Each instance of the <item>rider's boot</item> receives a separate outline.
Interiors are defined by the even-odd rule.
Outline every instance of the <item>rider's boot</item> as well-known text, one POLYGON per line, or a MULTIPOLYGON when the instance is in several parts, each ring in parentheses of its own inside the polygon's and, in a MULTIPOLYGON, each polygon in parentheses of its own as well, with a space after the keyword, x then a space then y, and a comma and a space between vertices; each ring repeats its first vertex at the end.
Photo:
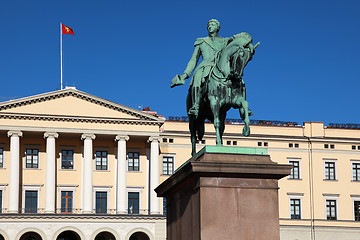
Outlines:
POLYGON ((190 115, 192 115, 196 118, 198 117, 199 113, 199 89, 198 87, 194 87, 192 90, 193 105, 192 106, 188 111, 189 116, 190 115))

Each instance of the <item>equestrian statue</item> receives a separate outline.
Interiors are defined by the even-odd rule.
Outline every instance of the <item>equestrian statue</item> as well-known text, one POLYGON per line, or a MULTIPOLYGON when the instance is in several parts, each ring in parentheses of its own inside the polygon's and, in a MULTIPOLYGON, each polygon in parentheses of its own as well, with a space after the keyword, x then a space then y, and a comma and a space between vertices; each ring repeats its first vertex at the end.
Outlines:
POLYGON ((194 52, 183 74, 184 75, 176 75, 171 82, 173 87, 185 84, 185 79, 189 78, 193 73, 186 102, 189 120, 189 126, 191 134, 192 152, 193 156, 196 152, 196 141, 203 139, 205 128, 205 120, 207 119, 213 122, 216 132, 216 145, 222 145, 222 137, 225 127, 225 120, 227 111, 231 108, 239 109, 240 117, 244 121, 243 136, 250 136, 249 116, 253 115, 246 100, 246 91, 245 84, 242 78, 244 69, 247 64, 252 58, 256 49, 260 44, 253 45, 252 37, 247 33, 244 32, 237 34, 230 38, 223 38, 219 37, 220 24, 216 19, 212 19, 208 22, 207 29, 210 36, 196 39, 194 52), (203 61, 196 67, 201 55, 203 61))

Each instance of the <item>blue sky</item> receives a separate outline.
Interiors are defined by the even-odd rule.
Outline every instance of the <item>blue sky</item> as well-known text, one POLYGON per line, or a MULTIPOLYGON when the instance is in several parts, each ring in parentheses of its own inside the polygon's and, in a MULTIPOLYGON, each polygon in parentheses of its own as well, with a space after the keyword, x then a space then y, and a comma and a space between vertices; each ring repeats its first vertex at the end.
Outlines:
MULTIPOLYGON (((360 123, 359 99, 360 79, 359 75, 360 65, 360 13, 360 1, 314 1, 292 1, 185 1, 60 1, 0 1, 0 22, 1 26, 0 53, 1 101, 57 90, 60 84, 59 21, 73 29, 76 35, 63 35, 64 83, 80 90, 133 108, 149 106, 164 116, 186 116, 185 102, 189 81, 185 85, 171 89, 170 80, 177 74, 182 74, 192 54, 194 39, 207 36, 206 24, 209 19, 216 18, 221 22, 220 36, 226 37, 245 31, 251 34, 255 42, 261 41, 261 45, 245 70, 244 79, 247 85, 247 99, 254 114, 253 119, 295 121, 318 121, 342 123, 360 123)), ((238 112, 233 110, 227 115, 231 118, 239 118, 238 112)))

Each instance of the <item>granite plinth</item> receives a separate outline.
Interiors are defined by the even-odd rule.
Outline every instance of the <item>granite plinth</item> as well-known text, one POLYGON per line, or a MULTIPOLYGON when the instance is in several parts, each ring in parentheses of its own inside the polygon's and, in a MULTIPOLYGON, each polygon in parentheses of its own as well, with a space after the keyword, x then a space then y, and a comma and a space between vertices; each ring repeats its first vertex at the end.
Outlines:
POLYGON ((155 189, 159 197, 167 197, 167 240, 174 240, 236 239, 253 240, 279 240, 278 191, 278 180, 290 174, 291 166, 272 162, 267 152, 257 152, 255 148, 239 149, 222 147, 221 151, 217 152, 213 147, 205 147, 176 171, 173 175, 155 189))

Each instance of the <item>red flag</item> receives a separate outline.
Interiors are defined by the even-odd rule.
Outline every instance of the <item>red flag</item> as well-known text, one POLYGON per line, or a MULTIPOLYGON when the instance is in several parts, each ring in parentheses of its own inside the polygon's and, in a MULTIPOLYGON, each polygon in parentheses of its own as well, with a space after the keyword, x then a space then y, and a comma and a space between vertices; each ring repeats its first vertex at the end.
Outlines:
POLYGON ((74 33, 72 29, 62 24, 61 23, 62 27, 62 34, 70 34, 74 35, 74 33))

